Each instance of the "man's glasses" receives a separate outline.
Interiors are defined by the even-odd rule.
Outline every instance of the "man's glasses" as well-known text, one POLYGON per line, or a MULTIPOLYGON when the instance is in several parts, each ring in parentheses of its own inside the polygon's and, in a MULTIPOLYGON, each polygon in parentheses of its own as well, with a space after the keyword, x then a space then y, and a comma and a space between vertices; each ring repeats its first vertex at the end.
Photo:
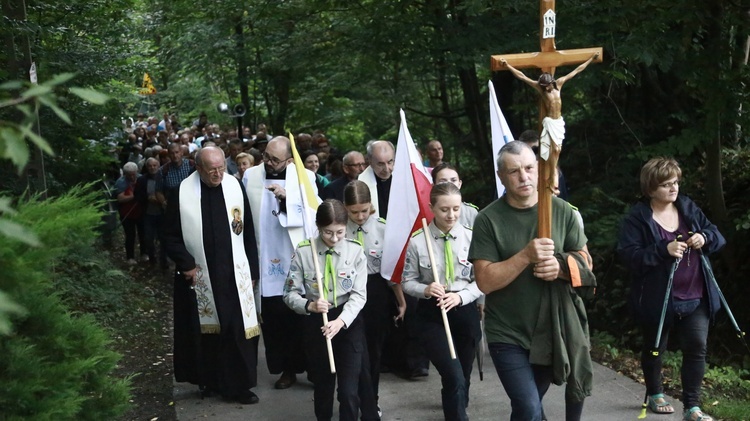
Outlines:
POLYGON ((212 168, 210 169, 206 168, 205 171, 210 174, 217 175, 219 175, 225 172, 226 168, 226 166, 222 166, 220 167, 212 168))
POLYGON ((356 163, 344 164, 345 166, 350 167, 358 167, 362 168, 366 167, 366 163, 362 162, 363 163, 356 163))
POLYGON ((273 166, 277 166, 284 162, 285 162, 290 158, 288 158, 281 160, 275 157, 270 156, 268 153, 263 153, 262 158, 264 162, 268 162, 272 164, 273 166))

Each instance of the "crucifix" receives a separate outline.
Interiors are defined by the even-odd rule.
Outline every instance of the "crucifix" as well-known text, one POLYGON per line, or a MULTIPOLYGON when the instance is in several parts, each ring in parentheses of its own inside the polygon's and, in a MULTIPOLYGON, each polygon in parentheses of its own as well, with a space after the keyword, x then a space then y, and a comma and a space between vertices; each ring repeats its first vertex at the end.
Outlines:
POLYGON ((592 62, 602 62, 602 47, 567 50, 555 50, 555 29, 556 25, 555 0, 540 0, 540 38, 541 52, 498 55, 491 56, 491 71, 509 70, 519 79, 528 84, 540 93, 539 117, 541 154, 540 158, 538 184, 538 206, 539 212, 538 221, 538 238, 552 238, 551 227, 552 216, 551 205, 551 197, 557 186, 557 163, 564 136, 564 124, 561 113, 560 89, 565 82, 583 70, 592 62), (557 80, 553 78, 556 67, 579 64, 575 70, 557 80), (524 68, 539 68, 543 73, 537 82, 528 78, 519 70, 524 68))

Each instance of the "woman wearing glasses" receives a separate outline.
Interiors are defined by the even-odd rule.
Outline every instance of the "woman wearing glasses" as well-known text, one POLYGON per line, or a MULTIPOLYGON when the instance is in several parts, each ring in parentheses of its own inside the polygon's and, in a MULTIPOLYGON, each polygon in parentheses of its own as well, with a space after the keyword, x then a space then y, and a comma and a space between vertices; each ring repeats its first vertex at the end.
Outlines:
POLYGON ((675 159, 658 157, 648 161, 641 170, 640 183, 643 199, 632 208, 621 227, 617 249, 618 253, 631 272, 630 305, 637 320, 642 326, 644 346, 641 363, 647 388, 646 406, 653 412, 659 414, 671 414, 676 410, 664 397, 661 381, 662 357, 670 331, 675 330, 683 356, 681 373, 683 392, 684 420, 712 421, 700 408, 701 383, 704 376, 707 338, 709 323, 720 308, 719 294, 716 285, 709 277, 700 255, 715 253, 724 246, 725 240, 715 225, 710 222, 698 206, 687 197, 679 194, 679 185, 682 173, 675 159), (657 332, 662 324, 661 315, 666 300, 666 312, 661 336, 658 340, 659 348, 655 350, 657 332), (671 278, 671 292, 667 293, 671 278))
POLYGON ((367 261, 361 245, 357 241, 345 239, 346 225, 349 217, 346 208, 339 200, 330 199, 323 202, 317 210, 316 219, 319 235, 314 240, 317 253, 313 254, 311 239, 299 243, 291 263, 284 291, 284 302, 297 313, 306 315, 304 323, 304 336, 309 372, 314 385, 314 407, 317 420, 332 420, 334 392, 338 381, 339 420, 357 421, 361 410, 363 420, 379 420, 372 390, 364 327, 360 313, 366 302, 367 290, 367 261), (326 338, 331 339, 336 370, 336 374, 331 374, 328 359, 326 338), (314 258, 318 261, 322 279, 317 278, 314 258), (323 324, 322 313, 328 314, 328 324, 323 324), (325 295, 321 297, 319 293, 320 282, 325 295))

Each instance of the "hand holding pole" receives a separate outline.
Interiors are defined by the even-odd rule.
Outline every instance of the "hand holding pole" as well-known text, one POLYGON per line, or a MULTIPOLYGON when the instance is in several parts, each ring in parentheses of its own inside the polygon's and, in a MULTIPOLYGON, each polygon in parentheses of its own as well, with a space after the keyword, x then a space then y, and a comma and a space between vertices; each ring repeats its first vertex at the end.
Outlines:
MULTIPOLYGON (((323 285, 323 279, 317 255, 318 256, 315 239, 313 236, 310 240, 313 255, 313 259, 315 270, 318 287, 318 291, 319 297, 326 297, 323 285)), ((335 361, 334 360, 331 338, 326 337, 326 342, 331 373, 334 374, 336 373, 335 361)), ((322 313, 324 326, 326 326, 329 322, 327 313, 322 313)))
MULTIPOLYGON (((439 282, 439 277, 433 251, 432 244, 429 237, 430 233, 426 219, 422 218, 423 231, 425 235, 425 240, 427 245, 430 262, 435 282, 439 282)), ((441 305, 441 312, 448 344, 451 358, 456 360, 456 354, 446 310, 441 305)))

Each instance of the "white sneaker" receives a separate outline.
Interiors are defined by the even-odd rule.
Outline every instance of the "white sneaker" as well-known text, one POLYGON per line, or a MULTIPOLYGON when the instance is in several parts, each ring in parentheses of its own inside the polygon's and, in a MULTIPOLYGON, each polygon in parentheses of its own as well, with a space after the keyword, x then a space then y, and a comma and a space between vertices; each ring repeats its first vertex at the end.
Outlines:
POLYGON ((140 257, 141 262, 147 263, 150 260, 148 255, 141 255, 141 259, 140 257))
POLYGON ((125 262, 129 265, 136 265, 137 263, 137 261, 136 260, 131 258, 132 259, 129 259, 125 262))

